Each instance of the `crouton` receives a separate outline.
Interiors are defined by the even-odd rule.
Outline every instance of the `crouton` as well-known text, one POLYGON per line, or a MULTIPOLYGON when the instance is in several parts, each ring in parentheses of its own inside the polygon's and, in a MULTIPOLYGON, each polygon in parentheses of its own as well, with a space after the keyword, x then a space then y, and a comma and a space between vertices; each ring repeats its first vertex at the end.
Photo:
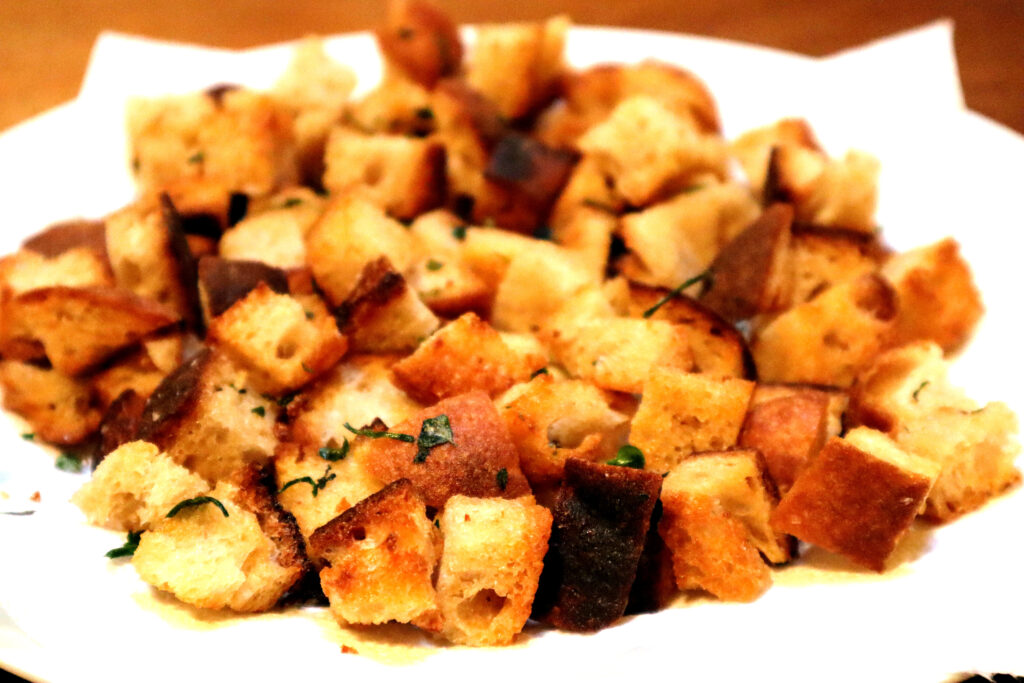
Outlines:
POLYGON ((175 461, 202 476, 211 483, 228 477, 249 463, 266 464, 270 460, 276 445, 274 425, 277 415, 277 406, 247 385, 245 375, 222 354, 206 349, 197 354, 168 376, 149 398, 139 426, 138 438, 153 443, 175 461))
POLYGON ((795 481, 772 515, 772 526, 777 530, 841 555, 872 570, 883 572, 885 563, 921 508, 941 469, 937 464, 904 451, 881 432, 862 427, 852 430, 843 438, 830 439, 815 459, 795 481))
POLYGON ((0 361, 0 386, 3 390, 3 404, 5 408, 18 414, 28 421, 38 438, 47 442, 62 445, 75 445, 87 440, 97 428, 102 417, 102 413, 87 381, 69 377, 53 369, 47 369, 15 360, 0 361))
POLYGON ((106 262, 105 223, 101 220, 76 219, 55 223, 25 239, 22 245, 22 249, 34 252, 48 258, 52 258, 69 251, 81 248, 89 249, 106 262))
POLYGON ((157 367, 143 347, 132 352, 122 355, 91 374, 91 382, 95 395, 101 406, 105 409, 124 392, 130 389, 144 398, 148 398, 168 373, 157 367))
POLYGON ((730 144, 730 152, 739 160, 749 184, 759 197, 763 194, 769 166, 769 160, 773 147, 784 146, 794 146, 817 152, 822 151, 810 126, 806 120, 797 118, 789 118, 780 120, 773 124, 749 131, 741 135, 730 144))
POLYGON ((565 477, 555 502, 551 544, 534 609, 535 615, 562 629, 576 631, 593 631, 616 622, 625 611, 655 504, 661 489, 661 477, 653 472, 601 464, 570 458, 565 465, 565 477))
POLYGON ((562 476, 565 461, 571 457, 592 461, 612 458, 617 447, 624 441, 628 417, 610 407, 611 397, 593 385, 577 380, 556 381, 548 374, 541 374, 531 380, 516 398, 503 407, 502 414, 519 454, 520 466, 532 486, 556 485, 562 476))
POLYGON ((282 270, 257 261, 231 260, 208 256, 200 258, 198 271, 200 296, 207 325, 214 318, 219 316, 263 282, 275 293, 284 294, 289 293, 287 276, 282 270))
POLYGON ((111 286, 115 283, 104 253, 89 247, 82 246, 67 249, 51 255, 47 255, 27 248, 0 259, 0 286, 11 295, 16 295, 35 289, 54 286, 79 287, 96 287, 111 286))
POLYGON ((390 0, 387 4, 385 24, 374 33, 381 52, 390 65, 395 66, 410 78, 426 88, 433 88, 440 78, 453 75, 460 69, 463 53, 462 43, 456 26, 445 13, 428 2, 421 0, 390 0))
POLYGON ((612 179, 607 176, 598 160, 590 157, 582 157, 575 166, 565 183, 552 209, 549 221, 557 236, 577 212, 585 208, 600 211, 609 215, 618 215, 625 207, 625 200, 616 193, 612 179))
POLYGON ((428 408, 423 409, 387 431, 392 434, 406 434, 401 439, 377 437, 371 445, 366 464, 371 473, 386 483, 406 477, 421 491, 427 504, 440 509, 447 499, 456 494, 472 496, 513 498, 530 493, 530 487, 520 468, 518 454, 504 422, 494 405, 484 393, 477 391, 446 399, 428 408))
POLYGON ((262 262, 270 266, 285 269, 303 268, 306 264, 307 258, 305 236, 322 214, 324 201, 312 192, 292 190, 280 193, 271 198, 275 201, 262 207, 254 206, 247 217, 225 232, 218 243, 219 255, 225 259, 262 262))
POLYGON ((789 252, 791 274, 790 301, 787 307, 808 301, 829 287, 877 271, 885 256, 884 250, 875 237, 854 231, 821 228, 803 225, 794 225, 789 252))
POLYGON ((444 541, 437 581, 438 600, 444 620, 441 635, 451 642, 468 645, 509 645, 522 629, 529 617, 541 572, 551 530, 552 516, 548 510, 527 498, 508 500, 493 498, 480 499, 457 495, 449 499, 440 518, 440 528, 444 541))
POLYGON ((199 496, 210 490, 205 480, 178 464, 152 444, 141 441, 135 441, 125 444, 105 456, 94 472, 92 478, 75 493, 71 500, 84 512, 89 523, 116 530, 127 531, 148 530, 161 521, 169 510, 179 501, 199 496))
POLYGON ((379 84, 362 98, 350 104, 343 120, 347 124, 367 132, 381 132, 391 134, 420 135, 428 134, 434 130, 438 122, 431 91, 406 76, 399 69, 386 68, 379 84))
POLYGON ((548 319, 571 297, 585 286, 596 284, 601 281, 576 260, 571 252, 553 245, 548 247, 521 252, 513 256, 496 291, 492 306, 491 315, 494 325, 500 329, 516 332, 537 332, 547 323, 548 319))
POLYGON ((339 308, 336 316, 352 350, 358 352, 401 352, 413 350, 439 327, 440 321, 420 299, 400 274, 396 272, 386 256, 382 256, 364 266, 354 289, 339 308))
POLYGON ((633 206, 644 206, 679 189, 685 188, 695 176, 707 173, 725 179, 726 154, 724 142, 717 138, 700 134, 690 122, 685 121, 652 97, 639 95, 621 101, 603 122, 590 129, 577 143, 581 151, 597 160, 602 171, 613 179, 616 190, 633 206))
POLYGON ((958 242, 951 238, 947 238, 934 244, 892 256, 881 269, 881 273, 893 286, 896 291, 898 311, 895 322, 894 345, 919 340, 931 340, 939 344, 946 352, 952 352, 963 346, 979 321, 984 309, 969 267, 960 254, 958 242))
POLYGON ((642 388, 643 394, 630 431, 630 442, 644 453, 647 469, 664 473, 672 469, 685 458, 696 452, 725 450, 735 445, 754 389, 754 382, 732 377, 714 376, 658 368, 652 370, 642 388))
POLYGON ((759 330, 750 346, 761 379, 770 382, 804 382, 840 387, 849 387, 859 371, 881 351, 889 345, 896 311, 895 292, 883 279, 873 273, 832 287, 810 301, 787 310, 759 330))
POLYGON ((208 332, 208 341, 252 372, 254 383, 264 392, 277 395, 296 390, 332 367, 347 351, 347 339, 339 333, 334 318, 317 299, 301 301, 288 295, 275 293, 261 281, 254 289, 213 321, 208 332))
POLYGON ((439 557, 439 533, 427 518, 424 500, 408 480, 398 480, 360 502, 317 530, 310 539, 310 548, 314 554, 325 559, 328 565, 320 571, 321 586, 328 598, 332 615, 342 624, 377 624, 392 621, 415 624, 430 631, 439 631, 441 620, 436 593, 431 580, 439 557))
POLYGON ((492 227, 473 227, 466 230, 462 253, 466 263, 473 271, 492 291, 497 289, 513 259, 521 254, 533 251, 542 252, 554 259, 561 261, 566 257, 572 258, 566 251, 557 245, 534 239, 514 232, 492 227))
POLYGON ((96 458, 99 462, 122 445, 135 441, 146 402, 146 397, 139 395, 132 389, 127 389, 110 403, 103 416, 98 428, 98 443, 96 453, 96 458))
POLYGON ((544 361, 517 353, 508 347, 492 327, 473 313, 467 313, 443 327, 424 341, 414 353, 398 362, 392 368, 397 385, 415 399, 427 404, 470 391, 481 390, 494 397, 515 383, 527 380, 533 371, 543 366, 544 361))
POLYGON ((575 259, 597 280, 603 279, 607 270, 613 235, 618 231, 619 221, 617 217, 605 210, 588 206, 583 206, 571 213, 570 217, 553 230, 553 240, 578 257, 575 259))
POLYGON ((342 126, 332 130, 327 142, 325 157, 324 187, 332 193, 342 194, 351 190, 357 190, 397 219, 411 219, 428 210, 438 207, 445 198, 445 147, 436 140, 381 134, 368 135, 342 126))
POLYGON ((755 389, 750 408, 750 410, 761 404, 780 398, 785 398, 801 394, 809 390, 819 393, 827 398, 825 430, 827 438, 840 435, 843 431, 848 409, 850 405, 850 398, 848 390, 819 385, 801 384, 783 384, 759 383, 755 389))

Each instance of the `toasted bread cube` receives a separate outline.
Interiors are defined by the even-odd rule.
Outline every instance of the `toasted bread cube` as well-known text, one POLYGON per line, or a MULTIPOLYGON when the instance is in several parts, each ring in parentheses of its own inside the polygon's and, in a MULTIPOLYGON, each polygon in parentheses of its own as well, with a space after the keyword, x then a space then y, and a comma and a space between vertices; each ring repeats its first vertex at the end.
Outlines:
POLYGON ((424 341, 414 353, 394 365, 393 370, 396 383, 415 399, 428 404, 449 397, 476 390, 495 396, 514 384, 528 379, 531 373, 543 365, 544 361, 512 350, 492 327, 473 313, 467 313, 443 327, 424 341))
POLYGON ((205 320, 208 324, 256 288, 259 283, 263 282, 274 292, 280 294, 289 294, 287 274, 282 270, 258 261, 231 260, 210 256, 204 256, 199 261, 198 273, 200 298, 205 320))
POLYGON ((461 65, 463 50, 461 40, 457 28, 448 15, 425 0, 390 0, 387 4, 385 24, 375 32, 376 38, 382 52, 388 63, 397 67, 409 77, 427 88, 432 88, 440 78, 456 74, 461 65))
POLYGON ((479 646, 510 645, 529 618, 551 532, 552 515, 547 509, 527 498, 509 500, 494 498, 474 498, 458 495, 449 499, 440 518, 440 527, 444 542, 437 582, 438 599, 444 620, 441 635, 451 642, 479 646))
POLYGON ((825 428, 826 438, 841 435, 844 429, 844 422, 847 422, 847 413, 850 406, 850 396, 847 390, 818 385, 758 383, 751 401, 750 409, 769 401, 801 394, 808 390, 819 392, 827 398, 826 419, 825 428))
POLYGON ((25 239, 22 244, 22 249, 34 252, 51 259, 73 249, 84 248, 92 251, 102 259, 106 260, 105 223, 101 220, 72 219, 53 224, 25 239))
POLYGON ((392 621, 415 624, 432 632, 440 629, 441 619, 432 578, 439 556, 439 533, 427 517, 424 500, 408 480, 398 480, 363 500, 314 532, 310 540, 310 548, 314 554, 325 559, 328 565, 320 571, 321 585, 329 600, 331 613, 342 624, 378 624, 392 621))
POLYGON ((754 222, 760 212, 757 203, 745 188, 733 183, 717 184, 701 186, 639 212, 625 215, 621 221, 621 235, 626 246, 643 268, 633 278, 648 284, 672 288, 706 270, 721 250, 754 222))
POLYGON ((466 264, 492 289, 497 289, 513 259, 521 254, 533 251, 542 252, 556 259, 562 260, 566 255, 565 251, 556 245, 528 237, 524 235, 501 229, 488 227, 480 228, 474 227, 466 231, 463 254, 466 264))
POLYGON ((383 256, 365 265, 353 290, 336 314, 352 350, 358 352, 403 352, 413 350, 439 327, 440 321, 420 299, 399 273, 395 271, 387 257, 383 256))
POLYGON ((879 572, 884 571, 885 563, 921 508, 940 471, 939 465, 906 452, 883 433, 861 426, 850 431, 844 438, 831 438, 810 465, 797 479, 772 515, 772 526, 777 530, 841 555, 856 563, 879 572))
POLYGON ((277 442, 274 431, 278 407, 248 385, 246 375, 218 352, 207 349, 198 353, 167 377, 149 398, 139 426, 138 438, 153 443, 176 462, 183 465, 212 483, 230 477, 234 472, 251 463, 264 465, 270 460, 277 442))
POLYGON ((328 301, 335 306, 339 305, 349 296, 366 264, 385 255, 399 272, 404 272, 414 260, 415 240, 401 224, 386 216, 381 209, 367 199, 350 194, 345 194, 332 201, 322 217, 307 234, 306 245, 310 266, 317 283, 323 290, 328 301))
POLYGON ((253 373, 254 382, 264 391, 276 395, 295 390, 334 366, 347 350, 347 339, 339 333, 334 319, 318 300, 301 301, 288 295, 275 293, 261 281, 254 289, 212 322, 208 334, 210 343, 221 349, 253 373))
POLYGON ((124 531, 148 530, 161 521, 169 510, 179 501, 199 496, 210 490, 205 480, 176 463, 154 445, 143 441, 135 441, 125 444, 105 456, 94 472, 92 478, 75 493, 72 500, 85 514, 90 523, 112 529, 124 531))
POLYGON ((642 388, 644 393, 630 430, 630 442, 644 453, 647 469, 662 473, 667 472, 693 453, 724 450, 735 445, 755 386, 753 382, 733 377, 715 376, 659 368, 652 370, 642 388))
POLYGON ((222 258, 243 261, 258 261, 277 268, 290 269, 305 267, 307 262, 305 237, 323 212, 324 200, 311 192, 293 189, 273 196, 260 207, 258 202, 254 201, 247 216, 223 234, 218 244, 218 252, 222 258))
POLYGON ((619 221, 615 215, 605 210, 588 206, 582 206, 576 210, 560 225, 554 231, 554 238, 556 242, 577 256, 577 261, 586 268, 595 279, 602 279, 607 269, 609 253, 611 248, 612 238, 618 229, 619 221))
MULTIPOLYGON (((559 237, 578 211, 585 209, 601 212, 616 217, 625 207, 624 199, 615 192, 614 184, 602 169, 601 164, 595 158, 583 157, 575 166, 554 205, 549 220, 551 226, 559 237)), ((562 239, 558 239, 559 243, 566 244, 562 239)))
POLYGON ((240 612, 259 612, 271 609, 286 592, 300 580, 307 568, 301 540, 290 517, 275 507, 270 493, 264 489, 257 491, 249 490, 255 483, 244 480, 242 487, 228 482, 219 483, 208 495, 220 502, 226 512, 226 517, 217 504, 209 503, 182 509, 173 517, 156 520, 151 529, 143 533, 131 562, 142 580, 190 605, 207 609, 228 609, 240 612))
POLYGON ((416 219, 410 227, 410 231, 420 242, 425 258, 416 261, 406 276, 409 283, 428 307, 439 315, 453 318, 469 311, 483 312, 487 310, 493 291, 469 266, 463 256, 464 222, 456 216, 444 210, 425 213, 416 219))
POLYGON ((555 16, 542 23, 520 24, 490 24, 478 26, 466 71, 467 83, 497 103, 502 115, 510 119, 525 117, 547 103, 556 93, 564 67, 563 52, 565 38, 570 23, 567 17, 555 16))
MULTIPOLYGON (((492 402, 483 392, 476 391, 446 399, 430 407, 421 410, 387 431, 412 437, 408 442, 389 438, 377 438, 370 444, 366 462, 371 473, 386 483, 406 477, 421 491, 427 504, 440 509, 451 496, 461 494, 469 496, 514 498, 530 493, 530 487, 520 468, 518 454, 504 421, 492 402), (431 447, 421 447, 418 438, 427 420, 447 419, 452 439, 431 447)), ((360 436, 355 443, 368 440, 367 436, 360 436)))
POLYGON ((628 418, 611 407, 612 399, 607 393, 588 383, 577 380, 556 381, 550 374, 541 374, 530 381, 516 398, 503 407, 502 413, 511 436, 518 450, 521 468, 532 486, 554 485, 561 479, 565 461, 571 457, 592 461, 612 458, 616 449, 624 439, 628 418))
POLYGON ((566 250, 557 247, 550 249, 540 249, 536 251, 525 251, 514 256, 508 266, 495 295, 491 313, 494 325, 500 329, 516 332, 537 332, 547 323, 547 319, 557 311, 566 300, 587 285, 595 284, 599 281, 566 250))
POLYGON ((759 197, 763 193, 769 165, 769 160, 773 147, 782 146, 793 146, 820 152, 821 148, 807 120, 796 118, 789 118, 780 120, 773 124, 745 132, 730 144, 730 152, 739 160, 749 184, 759 197))
POLYGON ((787 307, 804 303, 831 286, 856 279, 861 276, 877 271, 885 256, 883 249, 875 237, 854 231, 808 226, 794 226, 789 254, 792 279, 787 307))
POLYGON ((358 189, 368 198, 398 219, 410 219, 441 204, 445 195, 445 147, 436 140, 384 134, 367 135, 348 128, 336 127, 328 138, 325 157, 324 187, 333 193, 341 194, 358 189))
POLYGON ((20 415, 28 421, 37 437, 46 442, 63 445, 73 445, 85 441, 99 426, 102 414, 88 382, 67 376, 53 369, 47 369, 15 360, 0 361, 0 386, 3 390, 3 404, 5 408, 20 415))
POLYGON ((800 382, 842 387, 849 387, 859 371, 873 360, 876 355, 888 345, 896 312, 895 294, 890 286, 877 275, 871 274, 830 288, 810 301, 787 310, 760 330, 753 341, 751 348, 761 380, 772 382, 800 382))
POLYGON ((90 378, 97 400, 105 409, 124 392, 130 389, 144 398, 148 398, 154 391, 168 373, 163 371, 154 364, 143 347, 132 353, 118 358, 113 362, 91 374, 90 378))
POLYGON ((648 531, 652 513, 661 489, 662 478, 654 472, 594 463, 572 458, 565 463, 565 478, 556 498, 550 552, 534 607, 535 615, 562 629, 574 631, 593 631, 612 624, 624 614, 648 531))
POLYGON ((724 143, 718 138, 701 134, 692 123, 681 118, 651 96, 637 95, 621 101, 603 122, 590 129, 577 143, 583 153, 597 159, 602 171, 613 178, 616 190, 633 206, 645 206, 675 190, 684 188, 696 175, 708 173, 725 178, 726 152, 724 143))
POLYGON ((958 243, 950 237, 934 244, 892 256, 881 269, 882 275, 892 283, 897 295, 898 309, 895 325, 895 344, 924 339, 936 342, 947 352, 960 348, 968 339, 984 310, 969 267, 960 254, 958 243))
POLYGON ((445 144, 447 154, 446 159, 450 205, 457 213, 465 218, 471 218, 473 211, 466 203, 475 203, 475 198, 485 191, 486 180, 483 175, 495 143, 507 132, 508 126, 496 103, 461 79, 452 78, 440 81, 430 96, 430 109, 433 113, 436 125, 435 136, 445 144))
POLYGON ((379 85, 360 99, 350 104, 344 119, 347 123, 365 131, 413 135, 429 134, 436 127, 438 116, 432 100, 432 92, 396 69, 386 68, 379 85))
POLYGON ((316 448, 332 442, 340 444, 347 438, 351 440, 352 434, 343 426, 346 422, 357 427, 369 425, 379 418, 386 424, 395 424, 405 419, 423 406, 392 383, 390 369, 397 357, 382 355, 352 355, 345 358, 332 370, 319 378, 289 406, 292 439, 304 445, 316 448))

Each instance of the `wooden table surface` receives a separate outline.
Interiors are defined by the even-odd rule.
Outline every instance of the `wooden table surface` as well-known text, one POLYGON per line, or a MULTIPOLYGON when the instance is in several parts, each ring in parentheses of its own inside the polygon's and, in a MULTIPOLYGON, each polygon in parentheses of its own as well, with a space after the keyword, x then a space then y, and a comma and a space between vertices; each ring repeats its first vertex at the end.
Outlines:
MULTIPOLYGON (((536 19, 566 11, 576 23, 663 29, 745 41, 812 55, 823 55, 944 17, 954 19, 956 48, 968 107, 1024 133, 1024 0, 852 0, 771 2, 767 0, 526 0, 436 0, 460 22, 536 19)), ((191 0, 159 1, 119 0, 0 0, 0 130, 75 96, 86 65, 89 50, 100 30, 108 29, 217 46, 239 48, 290 39, 311 33, 328 34, 372 28, 383 12, 383 0, 191 0)))

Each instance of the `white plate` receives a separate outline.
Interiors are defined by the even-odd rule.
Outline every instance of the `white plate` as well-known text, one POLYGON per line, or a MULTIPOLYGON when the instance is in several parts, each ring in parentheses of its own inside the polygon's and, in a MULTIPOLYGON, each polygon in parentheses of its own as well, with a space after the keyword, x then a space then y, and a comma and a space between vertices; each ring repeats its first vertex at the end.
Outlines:
MULTIPOLYGON (((904 547, 908 561, 883 577, 856 570, 821 552, 810 552, 797 567, 777 574, 776 585, 754 604, 725 604, 699 599, 589 635, 531 631, 521 645, 499 651, 435 647, 401 667, 339 652, 336 628, 321 610, 240 618, 200 614, 161 598, 139 581, 129 563, 106 561, 104 551, 121 544, 123 536, 86 526, 67 498, 86 476, 55 471, 49 452, 18 438, 23 429, 10 417, 0 428, 0 504, 2 510, 33 509, 33 516, 0 516, 0 665, 37 680, 217 680, 325 677, 349 680, 464 680, 531 676, 623 681, 646 674, 668 674, 672 680, 940 680, 959 671, 1024 672, 1024 652, 1016 623, 1024 612, 1022 530, 1024 495, 1017 491, 954 524, 933 530, 916 529, 904 547), (28 501, 33 491, 41 491, 42 503, 28 501)), ((840 152, 852 144, 877 154, 884 164, 879 218, 889 242, 902 249, 955 234, 972 262, 989 311, 973 344, 957 362, 954 377, 978 399, 1005 399, 1018 413, 1024 405, 1023 373, 1017 338, 1024 208, 1018 186, 1024 174, 1024 139, 978 116, 907 93, 896 103, 900 87, 890 87, 882 103, 870 91, 884 76, 836 84, 826 63, 759 48, 661 33, 574 28, 567 51, 573 64, 658 58, 686 66, 706 79, 718 99, 728 134, 787 115, 807 115, 829 149, 840 152)), ((245 53, 198 53, 144 42, 131 46, 133 59, 124 59, 125 40, 109 39, 96 54, 81 98, 0 135, 0 184, 4 254, 49 222, 78 215, 100 216, 130 199, 131 185, 124 165, 121 108, 126 93, 195 89, 226 80, 266 87, 284 67, 288 52, 279 46, 245 53)), ((379 61, 366 34, 331 39, 329 51, 357 68, 365 85, 379 73, 379 61)))

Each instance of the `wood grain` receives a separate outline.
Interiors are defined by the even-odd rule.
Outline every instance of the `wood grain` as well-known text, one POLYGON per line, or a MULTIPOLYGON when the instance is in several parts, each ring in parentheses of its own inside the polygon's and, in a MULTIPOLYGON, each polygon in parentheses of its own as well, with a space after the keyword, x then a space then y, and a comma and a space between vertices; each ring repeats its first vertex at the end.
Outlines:
MULTIPOLYGON (((460 23, 534 19, 565 11, 579 24, 623 26, 685 32, 760 44, 812 55, 823 55, 944 17, 954 19, 956 47, 968 107, 1024 133, 1024 3, 1020 0, 856 0, 770 2, 766 0, 565 0, 555 3, 542 0, 438 0, 460 23)), ((292 39, 309 33, 328 34, 372 28, 382 15, 381 0, 295 0, 268 2, 249 0, 183 0, 151 2, 132 0, 5 0, 0 3, 0 130, 75 96, 83 74, 91 45, 101 30, 108 29, 217 46, 239 48, 292 39)))

